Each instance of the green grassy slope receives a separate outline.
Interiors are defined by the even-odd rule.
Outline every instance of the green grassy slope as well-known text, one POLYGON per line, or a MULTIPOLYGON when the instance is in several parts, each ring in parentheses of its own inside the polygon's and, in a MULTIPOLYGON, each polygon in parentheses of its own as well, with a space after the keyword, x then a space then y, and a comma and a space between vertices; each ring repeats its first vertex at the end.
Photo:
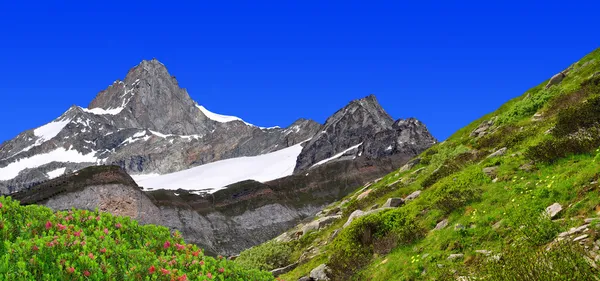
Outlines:
POLYGON ((243 252, 238 262, 244 266, 268 269, 299 261, 297 268, 281 277, 286 280, 297 280, 322 263, 329 265, 334 280, 450 280, 470 278, 481 280, 595 280, 599 273, 593 261, 600 249, 596 239, 600 229, 595 221, 587 220, 586 230, 556 239, 561 232, 583 225, 586 218, 596 218, 600 209, 600 150, 600 48, 566 69, 566 77, 561 82, 546 89, 546 81, 455 133, 447 140, 434 146, 419 156, 420 162, 411 168, 393 172, 365 189, 361 188, 344 200, 330 205, 329 209, 342 208, 342 218, 330 225, 288 242, 273 241, 243 252), (416 190, 422 191, 420 196, 400 207, 357 218, 348 228, 341 228, 354 210, 370 210, 374 204, 380 206, 390 197, 404 197, 416 190), (554 220, 545 215, 544 209, 554 203, 562 204, 563 209, 554 220), (493 123, 483 136, 471 134, 484 122, 493 123), (494 157, 488 155, 506 147, 505 153, 494 157), (435 231, 436 225, 446 219, 448 225, 435 231), (368 196, 359 200, 356 195, 370 189, 368 196), (332 233, 339 229, 338 235, 332 238, 332 233), (586 235, 572 242, 579 235, 586 235))
POLYGON ((54 213, 46 207, 34 205, 23 206, 8 197, 0 197, 0 235, 2 239, 0 246, 0 280, 180 280, 233 280, 237 281, 254 280, 275 280, 270 273, 244 269, 229 260, 205 256, 196 246, 185 244, 179 233, 170 233, 168 228, 151 225, 139 226, 137 222, 127 217, 116 217, 106 213, 75 210, 54 213))

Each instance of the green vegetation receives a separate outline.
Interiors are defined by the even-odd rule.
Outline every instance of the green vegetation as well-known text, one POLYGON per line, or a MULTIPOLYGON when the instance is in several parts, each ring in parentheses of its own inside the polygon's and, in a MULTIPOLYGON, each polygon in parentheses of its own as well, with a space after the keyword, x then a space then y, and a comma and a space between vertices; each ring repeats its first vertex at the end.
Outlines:
POLYGON ((396 171, 367 187, 361 189, 327 208, 340 207, 343 219, 304 238, 304 243, 295 245, 289 263, 297 261, 298 252, 312 250, 312 259, 302 259, 296 269, 281 277, 290 281, 306 275, 323 262, 331 268, 334 280, 455 280, 461 277, 483 280, 597 280, 600 273, 595 265, 600 262, 600 222, 583 219, 600 217, 600 48, 568 68, 567 74, 560 84, 545 88, 547 81, 527 91, 523 96, 513 99, 495 111, 461 129, 445 141, 430 148, 419 156, 421 162, 408 170, 396 171), (390 197, 404 197, 417 190, 422 190, 419 197, 393 210, 386 210, 355 219, 347 228, 341 228, 354 210, 368 211, 375 205, 380 206, 390 197), (564 209, 551 219, 545 214, 545 208, 554 203, 560 203, 564 209), (470 135, 484 122, 490 126, 478 137, 470 135), (507 148, 505 153, 494 157, 487 157, 501 148, 507 148), (578 233, 572 235, 563 233, 583 225, 578 233), (366 190, 371 192, 363 198, 356 197, 366 190), (331 234, 339 229, 339 235, 332 240, 331 234), (444 220, 447 226, 434 227, 444 220))
POLYGON ((291 263, 291 259, 292 247, 286 243, 279 243, 272 241, 268 242, 244 251, 236 260, 237 263, 247 268, 254 268, 264 270, 271 270, 286 266, 291 263))
POLYGON ((275 280, 270 273, 245 269, 231 261, 225 259, 206 256, 194 245, 185 244, 178 232, 171 234, 168 228, 151 225, 140 226, 128 217, 116 217, 109 214, 82 210, 73 210, 54 213, 46 207, 33 205, 23 206, 8 197, 0 197, 0 235, 4 241, 0 245, 0 279, 5 280, 176 280, 275 280))

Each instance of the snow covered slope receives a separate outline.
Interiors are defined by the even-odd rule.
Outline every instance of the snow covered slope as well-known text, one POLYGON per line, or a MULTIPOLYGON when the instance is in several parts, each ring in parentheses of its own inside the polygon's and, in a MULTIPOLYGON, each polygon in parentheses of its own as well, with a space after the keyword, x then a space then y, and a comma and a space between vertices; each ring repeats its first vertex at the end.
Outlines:
POLYGON ((257 156, 249 157, 242 157, 223 160, 203 165, 189 169, 169 174, 161 175, 133 175, 134 180, 141 186, 148 190, 162 189, 173 190, 180 189, 198 191, 206 191, 212 193, 223 188, 228 185, 245 180, 254 180, 262 182, 268 181, 292 175, 296 164, 296 160, 302 149, 302 143, 290 147, 273 152, 257 156))

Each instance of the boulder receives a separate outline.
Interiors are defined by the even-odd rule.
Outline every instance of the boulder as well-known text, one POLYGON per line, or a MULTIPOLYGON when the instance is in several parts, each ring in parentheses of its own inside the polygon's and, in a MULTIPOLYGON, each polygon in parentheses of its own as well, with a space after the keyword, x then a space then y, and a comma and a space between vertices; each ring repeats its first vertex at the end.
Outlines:
POLYGON ((284 267, 272 270, 271 273, 272 273, 274 277, 287 273, 294 269, 298 266, 298 262, 294 263, 284 267))
POLYGON ((415 166, 419 164, 421 160, 420 158, 413 158, 415 159, 411 160, 406 164, 400 168, 399 172, 402 172, 407 171, 411 169, 415 166))
POLYGON ((299 281, 313 281, 315 280, 310 277, 306 276, 305 277, 301 277, 301 278, 297 280, 299 281))
POLYGON ((474 252, 488 256, 492 254, 492 252, 488 250, 477 250, 474 252))
POLYGON ((490 158, 504 155, 506 153, 507 149, 508 148, 504 147, 500 149, 489 155, 487 158, 490 158))
POLYGON ((563 72, 560 72, 552 77, 549 81, 545 87, 545 89, 547 89, 554 85, 556 85, 560 83, 566 76, 563 72))
POLYGON ((496 173, 498 169, 498 166, 494 166, 492 167, 487 167, 483 169, 483 173, 490 177, 495 177, 496 173))
POLYGON ((448 219, 443 219, 442 221, 438 222, 435 228, 433 229, 436 230, 440 230, 444 228, 448 225, 448 219))
POLYGON ((384 207, 398 207, 403 205, 404 204, 404 200, 401 198, 389 198, 385 203, 383 206, 384 207))
POLYGON ((316 268, 311 271, 309 277, 316 281, 327 281, 332 280, 327 276, 331 274, 331 270, 325 264, 321 264, 316 268))
POLYGON ((461 258, 465 257, 464 256, 464 254, 460 253, 458 254, 453 254, 449 255, 450 256, 446 259, 450 260, 453 260, 461 258))
POLYGON ((414 192, 407 196, 404 200, 406 202, 413 200, 420 196, 421 192, 422 191, 418 190, 414 192))
POLYGON ((373 189, 368 189, 357 196, 357 200, 361 200, 365 198, 372 190, 373 189))
POLYGON ((351 213, 347 221, 343 226, 343 228, 345 228, 351 224, 353 220, 364 215, 364 212, 361 210, 355 210, 355 211, 351 213))
POLYGON ((482 122, 475 130, 471 132, 470 137, 480 137, 486 134, 488 129, 493 125, 494 121, 493 119, 491 120, 482 122))
POLYGON ((562 207, 559 203, 555 203, 549 206, 545 209, 545 213, 551 218, 549 219, 554 219, 562 209, 562 207))
POLYGON ((305 225, 302 229, 303 234, 305 234, 311 231, 318 230, 328 225, 341 218, 341 216, 337 215, 332 215, 334 216, 329 216, 321 218, 320 218, 305 225))

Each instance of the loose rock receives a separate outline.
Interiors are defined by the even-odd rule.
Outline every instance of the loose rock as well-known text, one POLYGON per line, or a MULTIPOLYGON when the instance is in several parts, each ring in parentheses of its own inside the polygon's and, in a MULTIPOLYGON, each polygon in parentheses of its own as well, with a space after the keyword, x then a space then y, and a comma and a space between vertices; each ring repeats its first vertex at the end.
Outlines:
POLYGON ((448 224, 448 219, 443 219, 442 221, 438 222, 435 228, 433 229, 435 230, 439 230, 445 228, 448 224))
POLYGON ((403 205, 404 204, 404 200, 401 198, 389 198, 385 203, 383 206, 384 207, 398 207, 403 205))
POLYGON ((504 155, 506 153, 507 149, 508 148, 504 147, 500 149, 489 155, 487 158, 490 158, 504 155))
POLYGON ((413 200, 420 196, 421 192, 422 191, 418 190, 414 192, 407 196, 404 200, 406 202, 413 200))
POLYGON ((446 259, 450 260, 454 260, 457 259, 465 257, 464 256, 464 254, 452 254, 446 259))
POLYGON ((553 219, 557 216, 560 211, 562 211, 562 207, 559 203, 555 203, 547 207, 545 211, 548 216, 552 219, 553 219))
POLYGON ((331 280, 328 276, 331 272, 329 268, 325 264, 321 264, 310 272, 310 278, 317 281, 327 281, 331 280))

